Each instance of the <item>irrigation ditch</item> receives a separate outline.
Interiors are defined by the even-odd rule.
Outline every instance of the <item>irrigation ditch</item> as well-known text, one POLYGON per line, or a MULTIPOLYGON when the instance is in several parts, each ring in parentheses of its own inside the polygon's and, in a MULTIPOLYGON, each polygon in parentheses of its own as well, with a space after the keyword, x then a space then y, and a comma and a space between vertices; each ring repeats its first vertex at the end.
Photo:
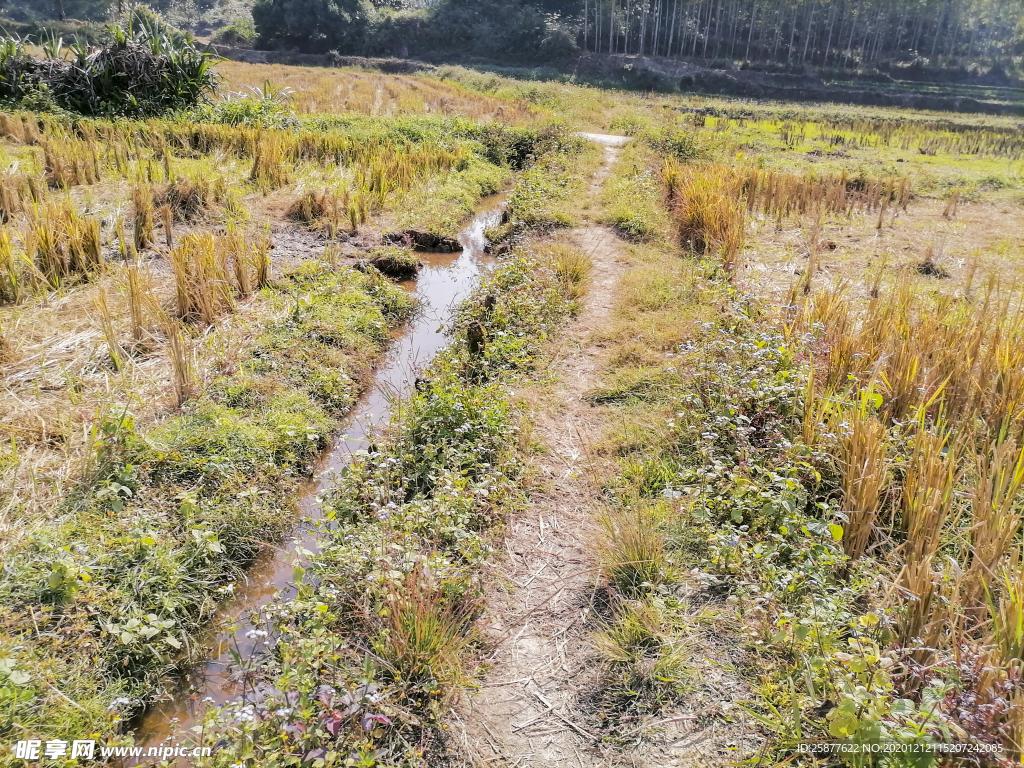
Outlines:
POLYGON ((292 599, 297 593, 293 569, 318 551, 318 530, 326 523, 320 499, 355 455, 371 447, 375 430, 388 424, 416 385, 417 376, 449 341, 444 332, 458 305, 470 294, 495 261, 485 253, 485 230, 501 221, 505 196, 495 195, 481 201, 477 213, 457 237, 463 250, 452 253, 419 253, 421 267, 416 278, 403 281, 401 287, 414 295, 418 305, 416 314, 391 343, 369 386, 346 418, 346 425, 316 463, 313 478, 305 484, 294 504, 299 523, 281 544, 267 547, 216 615, 202 643, 210 650, 206 660, 194 666, 170 691, 170 698, 155 703, 140 716, 135 730, 137 743, 150 747, 169 741, 189 740, 191 729, 202 721, 206 708, 261 695, 245 681, 244 671, 273 645, 272 624, 264 617, 263 610, 271 601, 292 599))

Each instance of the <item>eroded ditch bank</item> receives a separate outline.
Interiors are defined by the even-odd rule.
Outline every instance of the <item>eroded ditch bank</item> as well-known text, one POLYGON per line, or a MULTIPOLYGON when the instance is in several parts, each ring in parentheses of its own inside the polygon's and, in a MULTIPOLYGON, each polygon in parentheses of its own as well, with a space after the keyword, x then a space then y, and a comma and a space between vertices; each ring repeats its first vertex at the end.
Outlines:
MULTIPOLYGON (((391 415, 390 424, 362 451, 353 452, 320 500, 325 523, 316 534, 320 546, 291 575, 292 589, 264 606, 259 617, 263 627, 241 632, 259 645, 248 658, 238 653, 238 672, 230 682, 237 694, 188 723, 179 723, 171 742, 197 742, 214 747, 214 756, 198 760, 200 765, 422 765, 446 749, 442 720, 452 697, 469 682, 467 668, 479 641, 473 622, 482 609, 481 567, 491 551, 492 528, 522 503, 520 414, 510 398, 509 384, 529 374, 550 333, 578 308, 588 257, 562 244, 524 236, 548 218, 561 222, 560 206, 578 205, 572 195, 586 185, 579 166, 589 163, 585 142, 575 137, 556 141, 530 172, 521 175, 509 197, 510 226, 488 229, 488 235, 517 232, 514 246, 450 317, 436 357, 421 372, 391 415)), ((182 698, 193 705, 214 697, 198 686, 182 698)), ((487 220, 478 220, 474 238, 479 249, 487 220)), ((176 715, 164 712, 168 725, 176 715)))
POLYGON ((344 429, 317 461, 314 479, 304 485, 295 505, 301 523, 281 545, 266 548, 233 590, 233 597, 219 609, 205 643, 211 650, 206 660, 194 667, 172 692, 172 697, 149 708, 136 731, 137 741, 151 747, 170 740, 185 741, 208 707, 262 696, 253 689, 247 671, 269 647, 268 639, 274 631, 263 614, 264 607, 275 600, 293 600, 298 593, 295 581, 298 568, 319 551, 317 530, 324 522, 323 495, 329 491, 337 476, 358 455, 372 448, 373 433, 390 422, 395 409, 407 400, 421 372, 449 341, 443 332, 460 303, 468 296, 488 269, 491 259, 485 255, 485 229, 498 223, 502 215, 503 197, 497 196, 484 200, 469 225, 459 235, 460 253, 418 253, 422 266, 416 279, 403 282, 400 287, 412 294, 418 305, 416 314, 390 346, 370 385, 351 411, 344 429))

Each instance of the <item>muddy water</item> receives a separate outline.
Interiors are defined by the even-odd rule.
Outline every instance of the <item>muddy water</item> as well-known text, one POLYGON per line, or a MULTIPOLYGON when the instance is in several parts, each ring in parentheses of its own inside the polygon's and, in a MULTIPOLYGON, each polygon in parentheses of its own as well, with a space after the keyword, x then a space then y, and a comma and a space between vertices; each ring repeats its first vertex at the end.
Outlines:
POLYGON ((267 638, 256 633, 250 620, 277 595, 294 597, 293 566, 307 557, 304 551, 316 552, 316 521, 322 518, 320 496, 330 487, 335 474, 348 464, 353 454, 367 448, 375 430, 390 420, 394 407, 402 402, 412 389, 417 375, 448 341, 443 331, 457 304, 467 297, 487 268, 485 228, 499 223, 502 202, 498 196, 484 200, 479 212, 459 236, 463 251, 452 254, 419 254, 423 266, 416 279, 402 283, 402 287, 415 295, 421 309, 391 344, 371 384, 347 418, 342 432, 316 465, 313 479, 304 487, 296 504, 297 518, 305 521, 279 547, 267 547, 211 623, 210 636, 204 639, 209 649, 208 658, 181 681, 169 700, 156 704, 145 714, 136 733, 136 743, 155 745, 167 740, 187 741, 185 731, 199 721, 205 708, 240 699, 246 694, 233 658, 236 653, 243 664, 266 650, 267 638))

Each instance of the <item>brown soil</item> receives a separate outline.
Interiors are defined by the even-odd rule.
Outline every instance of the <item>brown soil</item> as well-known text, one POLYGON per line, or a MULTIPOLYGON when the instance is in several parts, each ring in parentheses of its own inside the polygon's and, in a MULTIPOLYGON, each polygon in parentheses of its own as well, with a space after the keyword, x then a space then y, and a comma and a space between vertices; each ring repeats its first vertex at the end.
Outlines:
MULTIPOLYGON (((533 438, 540 447, 532 466, 544 488, 532 497, 528 510, 510 522, 505 541, 506 555, 489 576, 488 615, 482 632, 493 644, 489 673, 480 690, 454 716, 453 730, 469 765, 601 765, 588 750, 596 739, 577 710, 576 691, 591 686, 591 650, 588 638, 597 536, 596 514, 601 484, 594 480, 608 470, 589 448, 600 436, 601 428, 581 396, 591 388, 601 367, 600 352, 591 341, 594 333, 610 320, 617 281, 626 267, 619 239, 608 228, 590 225, 574 229, 570 238, 592 257, 593 271, 582 311, 562 337, 549 369, 557 384, 537 402, 533 438)), ((591 197, 607 176, 619 150, 606 143, 606 162, 591 182, 591 197)))
MULTIPOLYGON (((878 229, 878 213, 854 214, 852 218, 826 220, 818 236, 817 266, 813 282, 815 290, 835 282, 846 284, 852 296, 866 300, 876 271, 882 270, 887 279, 902 277, 918 282, 923 293, 960 291, 973 274, 974 286, 982 285, 992 275, 1005 285, 1012 285, 1019 270, 1024 239, 1021 235, 1024 213, 1020 205, 1007 201, 961 202, 954 217, 945 218, 946 201, 921 198, 910 203, 906 211, 886 215, 882 227, 878 229), (928 262, 941 270, 921 273, 920 266, 928 262)), ((738 282, 746 289, 782 304, 795 281, 800 281, 809 265, 810 221, 786 220, 778 230, 773 220, 761 218, 750 222, 738 282)))

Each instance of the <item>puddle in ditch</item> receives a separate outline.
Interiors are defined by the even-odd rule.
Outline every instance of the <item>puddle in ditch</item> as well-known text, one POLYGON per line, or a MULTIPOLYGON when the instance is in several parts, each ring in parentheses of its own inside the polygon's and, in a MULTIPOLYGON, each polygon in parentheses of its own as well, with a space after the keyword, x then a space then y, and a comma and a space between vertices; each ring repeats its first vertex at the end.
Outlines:
MULTIPOLYGON (((486 244, 484 230, 500 221, 503 198, 496 196, 483 200, 478 213, 458 237, 465 250, 454 254, 417 254, 424 265, 416 279, 400 284, 420 301, 420 311, 391 344, 375 374, 372 386, 364 393, 346 419, 344 428, 316 465, 313 479, 307 483, 295 505, 299 520, 316 520, 322 517, 318 496, 330 488, 334 475, 348 464, 353 453, 367 448, 374 430, 390 420, 393 403, 400 402, 411 391, 417 375, 449 340, 442 331, 457 305, 471 293, 489 262, 483 251, 486 244)), ((315 551, 315 541, 308 528, 299 527, 277 547, 268 547, 234 588, 233 598, 220 609, 210 625, 215 628, 205 642, 209 648, 208 660, 198 665, 171 691, 172 699, 154 704, 144 715, 136 732, 136 742, 151 747, 168 740, 186 741, 188 729, 198 721, 207 706, 219 706, 244 696, 242 684, 233 677, 232 650, 243 660, 264 649, 266 640, 250 636, 249 618, 280 594, 287 599, 296 593, 291 579, 299 548, 315 551)))

